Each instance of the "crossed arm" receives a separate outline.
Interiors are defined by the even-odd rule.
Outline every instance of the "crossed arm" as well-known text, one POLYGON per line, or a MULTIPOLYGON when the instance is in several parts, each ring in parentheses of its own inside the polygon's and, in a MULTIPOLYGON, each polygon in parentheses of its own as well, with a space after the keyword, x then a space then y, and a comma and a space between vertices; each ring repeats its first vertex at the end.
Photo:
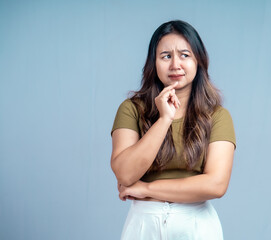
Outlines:
MULTIPOLYGON (((154 138, 158 142, 159 136, 148 136, 144 139, 138 140, 138 135, 135 131, 127 129, 116 129, 113 134, 113 151, 111 163, 119 183, 119 196, 122 201, 128 198, 151 198, 164 201, 173 202, 179 202, 186 203, 203 201, 222 197, 226 192, 230 179, 233 161, 234 151, 234 147, 233 143, 226 141, 218 141, 209 144, 206 163, 203 174, 182 179, 175 179, 157 180, 150 183, 146 183, 139 180, 142 177, 154 160, 155 156, 153 153, 153 145, 155 148, 155 143, 154 138), (119 139, 129 139, 124 142, 120 144, 119 139), (126 148, 124 145, 130 145, 132 146, 126 148), (124 147, 123 151, 119 150, 124 147)), ((154 125, 154 134, 156 129, 154 125)), ((157 123, 158 127, 161 125, 157 123)), ((161 131, 157 131, 161 134, 161 131)))
POLYGON ((112 169, 115 174, 118 181, 119 196, 122 201, 131 198, 143 199, 144 198, 150 198, 163 201, 174 202, 183 202, 183 203, 204 201, 210 199, 222 197, 226 192, 230 179, 233 161, 234 149, 234 144, 227 141, 218 141, 210 143, 207 152, 207 158, 203 174, 182 179, 177 179, 157 180, 150 183, 139 181, 152 164, 159 149, 173 120, 180 103, 175 94, 174 84, 165 88, 155 100, 156 105, 160 113, 160 117, 144 135, 141 139, 135 130, 126 129, 117 129, 113 132, 112 137, 113 148, 111 159, 111 165, 112 169))

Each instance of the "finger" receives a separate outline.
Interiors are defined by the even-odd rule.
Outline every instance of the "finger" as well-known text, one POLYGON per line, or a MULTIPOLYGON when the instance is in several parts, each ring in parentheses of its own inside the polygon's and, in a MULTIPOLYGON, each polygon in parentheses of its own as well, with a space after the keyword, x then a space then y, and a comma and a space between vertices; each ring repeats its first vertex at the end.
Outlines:
POLYGON ((171 96, 170 100, 174 107, 177 108, 176 105, 175 97, 173 96, 171 96))
POLYGON ((178 98, 174 92, 175 92, 175 90, 174 88, 170 94, 169 92, 169 97, 168 101, 172 103, 173 104, 175 108, 179 108, 179 102, 178 98))
POLYGON ((175 108, 178 109, 179 107, 176 97, 173 98, 173 103, 175 108))
POLYGON ((178 82, 176 82, 164 88, 161 92, 161 93, 164 92, 172 90, 177 86, 178 82))
POLYGON ((175 101, 174 95, 170 95, 169 100, 173 105, 175 101))
POLYGON ((172 90, 168 90, 164 92, 162 91, 159 95, 160 98, 164 99, 169 101, 171 97, 175 95, 175 89, 170 89, 172 90))
POLYGON ((173 84, 168 86, 164 88, 161 92, 162 93, 174 90, 175 92, 175 86, 177 86, 177 84, 175 83, 173 84))
POLYGON ((125 201, 126 201, 126 197, 122 194, 120 192, 119 196, 120 200, 125 201))
POLYGON ((135 198, 130 196, 128 196, 127 199, 131 200, 135 200, 135 198))
POLYGON ((175 94, 174 96, 174 103, 176 108, 179 108, 180 106, 180 102, 177 96, 175 94))
POLYGON ((121 200, 125 201, 129 195, 128 190, 126 187, 121 186, 119 194, 121 200))

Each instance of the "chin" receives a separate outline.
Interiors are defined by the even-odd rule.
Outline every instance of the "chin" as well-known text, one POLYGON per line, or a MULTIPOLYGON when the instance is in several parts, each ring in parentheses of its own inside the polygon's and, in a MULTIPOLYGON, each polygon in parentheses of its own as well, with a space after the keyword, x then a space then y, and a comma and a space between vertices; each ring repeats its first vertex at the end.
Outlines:
POLYGON ((183 88, 183 85, 179 80, 178 83, 175 89, 178 89, 183 88))

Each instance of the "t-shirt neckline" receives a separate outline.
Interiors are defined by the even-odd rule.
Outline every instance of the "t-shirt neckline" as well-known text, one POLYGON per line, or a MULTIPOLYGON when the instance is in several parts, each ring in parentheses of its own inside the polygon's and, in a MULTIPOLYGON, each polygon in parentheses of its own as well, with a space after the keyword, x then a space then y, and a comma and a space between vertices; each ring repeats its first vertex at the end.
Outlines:
POLYGON ((185 117, 182 117, 180 118, 175 119, 171 122, 176 123, 174 122, 179 122, 183 121, 183 118, 185 117))

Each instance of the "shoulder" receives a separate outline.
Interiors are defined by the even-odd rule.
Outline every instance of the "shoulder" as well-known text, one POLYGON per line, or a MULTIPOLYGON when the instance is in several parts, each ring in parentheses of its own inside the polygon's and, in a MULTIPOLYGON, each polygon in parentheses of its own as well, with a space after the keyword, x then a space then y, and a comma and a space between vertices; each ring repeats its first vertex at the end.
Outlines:
POLYGON ((117 111, 113 125, 111 132, 111 134, 112 134, 114 130, 121 128, 126 128, 134 130, 139 133, 140 133, 139 122, 139 114, 136 106, 132 101, 131 99, 125 99, 120 105, 117 111))
POLYGON ((135 105, 130 98, 128 98, 124 100, 120 105, 121 106, 129 108, 135 108, 135 105))
POLYGON ((221 106, 216 109, 212 115, 212 122, 211 133, 210 142, 222 140, 226 140, 232 142, 236 147, 236 139, 235 134, 233 121, 230 112, 225 108, 221 106))
POLYGON ((219 120, 228 119, 232 119, 231 116, 230 112, 225 108, 222 106, 220 106, 216 108, 212 115, 212 121, 214 122, 219 120))
POLYGON ((138 111, 136 106, 132 101, 131 99, 127 99, 123 101, 120 105, 118 109, 118 113, 122 114, 126 114, 130 115, 135 118, 138 119, 138 111))

